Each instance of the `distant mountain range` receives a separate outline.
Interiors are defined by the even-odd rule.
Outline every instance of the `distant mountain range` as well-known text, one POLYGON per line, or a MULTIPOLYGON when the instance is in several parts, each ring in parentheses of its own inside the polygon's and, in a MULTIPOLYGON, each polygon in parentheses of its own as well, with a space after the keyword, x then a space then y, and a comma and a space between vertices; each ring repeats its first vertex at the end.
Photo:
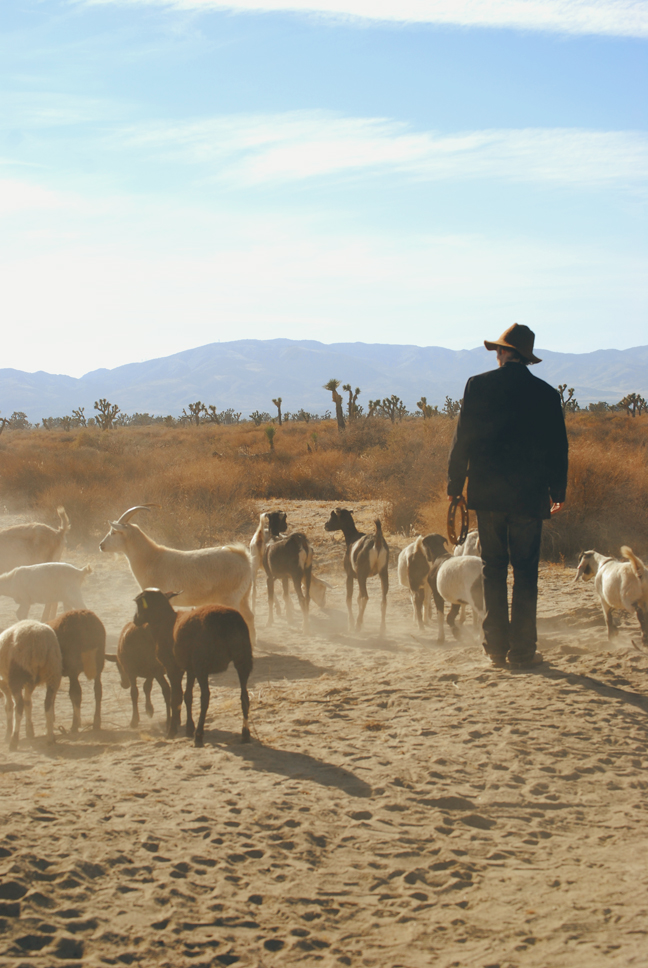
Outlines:
MULTIPOLYGON (((318 414, 331 408, 331 395, 321 387, 333 377, 362 389, 358 402, 365 405, 369 399, 397 394, 412 411, 423 394, 431 404, 443 404, 446 396, 461 398, 467 377, 494 367, 495 355, 482 347, 462 351, 410 345, 347 343, 326 344, 309 340, 272 339, 219 342, 145 362, 92 371, 79 378, 42 372, 30 373, 12 369, 0 369, 0 411, 4 417, 21 410, 33 422, 49 416, 62 416, 81 406, 90 417, 95 401, 104 396, 126 413, 147 412, 153 415, 179 415, 189 403, 199 400, 223 410, 231 407, 247 416, 255 410, 275 412, 271 399, 282 396, 284 412, 305 409, 318 414)), ((631 391, 648 397, 648 345, 625 350, 600 350, 585 354, 569 354, 537 349, 544 362, 533 367, 534 373, 554 386, 564 383, 573 388, 581 406, 601 400, 614 404, 631 391)))

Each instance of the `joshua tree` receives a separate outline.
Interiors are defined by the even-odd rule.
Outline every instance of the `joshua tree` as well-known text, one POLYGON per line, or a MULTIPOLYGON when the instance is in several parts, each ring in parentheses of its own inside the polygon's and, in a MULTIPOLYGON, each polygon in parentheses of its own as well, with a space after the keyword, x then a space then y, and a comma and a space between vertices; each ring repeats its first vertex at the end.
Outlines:
POLYGON ((196 402, 188 404, 189 414, 184 408, 182 415, 189 420, 190 423, 194 423, 198 426, 200 423, 201 415, 207 412, 205 405, 200 401, 196 401, 196 402))
POLYGON ((85 408, 81 407, 72 411, 73 418, 76 420, 78 426, 86 427, 86 420, 84 412, 85 408))
POLYGON ((344 431, 346 426, 342 407, 343 399, 341 395, 337 391, 340 385, 340 381, 332 377, 323 388, 331 392, 332 394, 332 399, 335 405, 338 431, 344 431))
POLYGON ((265 432, 271 451, 274 451, 274 439, 276 432, 276 428, 273 426, 269 426, 265 428, 265 432))
POLYGON ((1 435, 3 431, 9 422, 9 418, 0 417, 0 433, 1 435))
POLYGON ((221 415, 217 411, 215 405, 208 405, 208 407, 204 409, 204 414, 206 419, 210 422, 212 422, 218 425, 221 423, 221 415))
POLYGON ((423 395, 416 405, 422 412, 423 419, 431 418, 434 413, 438 413, 438 406, 433 407, 427 403, 427 399, 423 395))
POLYGON ((384 398, 380 404, 379 408, 385 416, 389 417, 392 423, 395 423, 396 417, 400 420, 407 414, 407 410, 402 400, 397 395, 393 394, 388 398, 384 398))
POLYGON ((256 410, 250 414, 250 419, 254 422, 256 427, 260 426, 260 424, 271 420, 270 414, 266 412, 260 412, 256 410))
POLYGON ((120 412, 120 408, 116 405, 112 405, 106 398, 102 398, 98 401, 94 402, 94 409, 98 411, 96 421, 103 430, 111 429, 117 416, 120 412))
POLYGON ((461 400, 457 401, 453 400, 450 396, 447 396, 442 411, 444 414, 452 419, 458 415, 461 409, 462 402, 461 400))
POLYGON ((282 411, 281 413, 282 397, 278 397, 272 400, 273 404, 277 407, 278 411, 278 420, 279 426, 282 426, 282 411))
POLYGON ((349 421, 355 419, 358 414, 359 408, 356 402, 358 397, 361 392, 360 388, 355 388, 354 392, 350 383, 343 385, 343 390, 347 392, 349 396, 348 403, 348 417, 349 421))
POLYGON ((575 392, 574 388, 568 388, 566 383, 558 386, 558 391, 560 395, 563 412, 563 414, 580 410, 580 406, 574 397, 575 392))
POLYGON ((648 403, 643 397, 636 393, 630 393, 623 398, 619 403, 618 406, 626 411, 626 414, 634 417, 648 411, 648 403))

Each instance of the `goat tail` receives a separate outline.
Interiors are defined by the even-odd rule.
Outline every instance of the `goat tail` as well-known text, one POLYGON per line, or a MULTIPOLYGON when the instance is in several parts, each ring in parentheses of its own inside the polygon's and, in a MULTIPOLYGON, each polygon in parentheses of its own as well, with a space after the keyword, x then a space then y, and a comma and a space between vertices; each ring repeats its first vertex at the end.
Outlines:
POLYGON ((643 563, 634 553, 631 548, 627 546, 623 546, 621 549, 621 556, 630 562, 633 571, 637 579, 641 580, 645 570, 645 567, 643 563))
POLYGON ((57 509, 60 521, 59 531, 65 534, 69 531, 71 525, 67 514, 64 507, 60 506, 57 509))
POLYGON ((415 552, 420 552, 425 554, 423 543, 423 535, 418 535, 414 543, 415 552))
POLYGON ((385 543, 380 519, 375 519, 374 524, 376 529, 375 542, 374 546, 377 551, 384 547, 385 543))

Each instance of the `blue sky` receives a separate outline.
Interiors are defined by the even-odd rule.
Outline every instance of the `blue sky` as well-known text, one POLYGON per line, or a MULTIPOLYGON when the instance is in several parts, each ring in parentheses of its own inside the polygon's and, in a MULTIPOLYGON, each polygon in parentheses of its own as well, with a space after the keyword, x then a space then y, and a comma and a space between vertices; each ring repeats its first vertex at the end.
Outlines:
POLYGON ((233 0, 227 5, 209 2, 16 0, 0 5, 0 306, 4 322, 3 366, 80 375, 92 369, 160 356, 221 339, 282 337, 472 347, 519 321, 533 326, 539 347, 575 352, 647 343, 646 237, 648 4, 645 0, 317 0, 233 0))

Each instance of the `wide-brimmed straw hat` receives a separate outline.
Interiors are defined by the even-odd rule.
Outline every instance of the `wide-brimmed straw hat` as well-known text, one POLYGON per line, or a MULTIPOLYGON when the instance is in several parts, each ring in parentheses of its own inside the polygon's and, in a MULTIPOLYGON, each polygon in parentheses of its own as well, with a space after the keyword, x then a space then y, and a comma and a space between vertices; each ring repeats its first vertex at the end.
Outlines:
POLYGON ((521 325, 516 323, 507 329, 497 341, 483 341, 486 349, 492 351, 500 347, 516 350, 519 354, 531 363, 539 363, 543 361, 534 355, 533 351, 535 336, 534 332, 525 325, 521 325))

